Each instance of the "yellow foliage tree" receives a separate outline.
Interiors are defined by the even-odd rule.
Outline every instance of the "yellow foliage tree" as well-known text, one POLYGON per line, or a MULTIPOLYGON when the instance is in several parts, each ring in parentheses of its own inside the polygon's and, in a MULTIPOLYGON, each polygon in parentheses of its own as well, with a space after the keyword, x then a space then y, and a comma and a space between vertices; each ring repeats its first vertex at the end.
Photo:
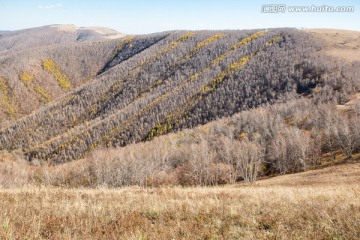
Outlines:
POLYGON ((70 80, 66 74, 62 72, 61 68, 52 60, 50 59, 46 59, 48 60, 44 60, 42 63, 43 68, 53 75, 58 82, 62 89, 67 90, 68 90, 71 88, 71 84, 70 80))
POLYGON ((31 75, 27 72, 24 72, 20 74, 20 78, 24 83, 24 84, 28 85, 33 79, 33 76, 31 75))
POLYGON ((35 86, 34 89, 34 90, 40 97, 40 101, 46 103, 46 102, 50 102, 51 101, 51 97, 46 91, 46 90, 39 86, 35 86))

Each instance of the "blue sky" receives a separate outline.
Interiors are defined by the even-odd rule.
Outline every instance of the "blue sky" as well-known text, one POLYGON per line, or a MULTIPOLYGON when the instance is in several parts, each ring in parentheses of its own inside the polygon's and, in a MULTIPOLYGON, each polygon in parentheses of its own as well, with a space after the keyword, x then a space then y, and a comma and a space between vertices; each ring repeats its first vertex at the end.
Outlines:
POLYGON ((337 1, 332 0, 322 1, 310 1, 252 0, 248 1, 236 0, 183 0, 179 1, 163 0, 148 1, 144 0, 104 0, 100 1, 90 0, 29 0, 25 1, 17 0, 0 0, 0 30, 13 30, 53 24, 74 24, 80 26, 101 26, 113 28, 121 32, 138 34, 180 29, 194 30, 205 29, 242 29, 284 27, 327 28, 334 28, 356 30, 360 30, 360 1, 353 0, 337 1), (354 6, 355 11, 351 13, 261 13, 261 6, 273 3, 287 4, 287 6, 296 5, 313 5, 320 6, 324 5, 335 6, 354 6))

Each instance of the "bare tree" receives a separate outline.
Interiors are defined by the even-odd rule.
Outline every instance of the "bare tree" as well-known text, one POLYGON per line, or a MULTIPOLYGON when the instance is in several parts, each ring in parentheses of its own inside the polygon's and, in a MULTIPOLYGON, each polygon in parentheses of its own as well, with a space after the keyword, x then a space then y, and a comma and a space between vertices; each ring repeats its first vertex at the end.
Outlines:
POLYGON ((346 115, 339 115, 336 122, 337 128, 334 128, 334 136, 336 137, 337 145, 344 155, 346 159, 351 158, 354 151, 355 150, 359 147, 360 143, 360 137, 359 118, 354 116, 355 117, 353 117, 346 115))
POLYGON ((236 160, 236 146, 235 141, 236 140, 225 137, 221 139, 220 154, 221 160, 226 164, 230 166, 231 166, 230 170, 228 173, 228 177, 231 184, 235 183, 237 179, 237 170, 236 172, 238 162, 236 160))
POLYGON ((301 170, 305 170, 307 166, 307 160, 309 145, 309 135, 298 129, 291 127, 293 128, 288 128, 281 132, 277 134, 271 144, 270 149, 270 157, 275 163, 276 168, 279 173, 284 174, 290 172, 295 172, 301 170))
POLYGON ((235 142, 234 146, 236 150, 236 169, 239 174, 243 177, 245 182, 256 182, 257 178, 261 164, 264 158, 264 149, 258 144, 247 141, 242 141, 240 142, 235 142))
POLYGON ((323 140, 327 150, 328 150, 333 159, 334 161, 336 157, 337 143, 336 136, 334 135, 338 133, 338 124, 336 124, 336 117, 337 116, 332 113, 331 109, 327 109, 324 114, 323 118, 323 122, 324 124, 322 128, 323 136, 323 140))
POLYGON ((209 144, 206 140, 202 139, 201 139, 199 144, 192 144, 190 148, 191 153, 190 157, 189 162, 197 184, 202 186, 207 185, 209 184, 210 174, 211 174, 210 167, 212 163, 213 163, 215 158, 215 154, 214 150, 210 148, 209 144))

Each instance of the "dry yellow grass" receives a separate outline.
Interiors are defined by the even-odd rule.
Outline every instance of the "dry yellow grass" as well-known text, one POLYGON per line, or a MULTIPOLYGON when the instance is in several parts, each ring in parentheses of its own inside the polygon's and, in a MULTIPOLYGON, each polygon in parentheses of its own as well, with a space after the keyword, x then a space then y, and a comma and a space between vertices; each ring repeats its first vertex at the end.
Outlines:
POLYGON ((258 181, 256 184, 260 186, 304 186, 306 185, 313 186, 317 185, 321 186, 328 185, 343 185, 356 183, 360 183, 360 163, 356 163, 360 160, 360 154, 355 154, 354 158, 356 157, 355 163, 346 163, 339 162, 340 165, 336 165, 323 168, 324 169, 306 171, 301 173, 284 175, 273 178, 265 179, 267 180, 258 181))
POLYGON ((360 103, 360 93, 355 93, 357 94, 354 94, 350 100, 343 105, 336 105, 337 109, 345 111, 347 111, 351 110, 355 107, 353 106, 360 103))
POLYGON ((323 50, 325 54, 335 57, 342 59, 340 60, 355 61, 360 61, 360 32, 356 31, 343 30, 335 29, 307 29, 303 31, 312 33, 316 37, 325 42, 326 48, 323 50))
POLYGON ((231 186, 204 188, 183 188, 179 187, 144 189, 134 187, 119 189, 77 189, 39 188, 33 187, 17 189, 0 190, 0 239, 360 239, 360 186, 359 181, 360 163, 352 163, 309 172, 264 180, 252 185, 243 184, 231 186), (298 181, 303 178, 309 181, 298 181), (327 179, 322 182, 318 179, 327 179))

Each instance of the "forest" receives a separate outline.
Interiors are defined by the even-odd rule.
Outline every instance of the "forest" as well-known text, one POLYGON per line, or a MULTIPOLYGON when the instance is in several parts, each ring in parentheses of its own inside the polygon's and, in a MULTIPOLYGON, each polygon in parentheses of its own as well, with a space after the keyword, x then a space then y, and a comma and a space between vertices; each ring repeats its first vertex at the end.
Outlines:
MULTIPOLYGON (((73 42, 40 47, 35 54, 33 48, 6 53, 0 60, 5 67, 0 72, 1 107, 9 121, 3 123, 0 132, 0 149, 27 161, 30 169, 23 181, 34 181, 53 185, 84 186, 127 186, 131 185, 152 186, 165 184, 206 186, 241 181, 254 182, 260 177, 304 171, 315 167, 325 159, 349 159, 360 150, 360 112, 358 103, 342 110, 336 106, 344 106, 360 89, 358 78, 360 69, 358 62, 344 64, 320 53, 324 47, 322 42, 305 32, 297 29, 272 29, 266 30, 222 31, 175 31, 135 36, 126 36, 120 39, 94 42, 73 42), (5 75, 6 65, 15 65, 14 69, 5 75), (26 113, 27 103, 34 111, 26 113), (18 78, 10 82, 10 75, 18 78), (33 64, 26 63, 30 58, 33 64)), ((10 169, 6 171, 16 177, 16 170, 10 169)))

